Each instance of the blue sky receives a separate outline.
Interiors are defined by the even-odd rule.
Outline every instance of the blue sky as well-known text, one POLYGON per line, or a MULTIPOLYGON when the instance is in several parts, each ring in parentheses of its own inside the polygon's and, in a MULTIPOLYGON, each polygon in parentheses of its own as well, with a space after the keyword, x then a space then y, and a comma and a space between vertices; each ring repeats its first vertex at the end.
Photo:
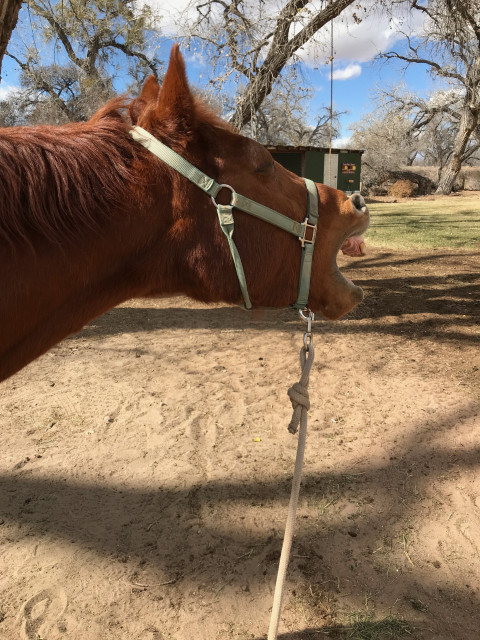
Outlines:
MULTIPOLYGON (((405 46, 405 40, 400 31, 416 32, 421 26, 417 12, 408 13, 404 12, 400 18, 392 20, 377 13, 370 14, 359 24, 342 16, 334 21, 334 72, 333 89, 335 110, 349 112, 341 117, 342 132, 337 146, 347 145, 350 134, 349 125, 373 110, 373 95, 376 88, 404 84, 409 91, 423 96, 441 86, 434 83, 424 65, 413 65, 404 72, 399 63, 374 62, 375 54, 392 48, 399 49, 405 46)), ((311 106, 312 122, 315 110, 330 105, 330 67, 327 63, 329 51, 330 27, 320 35, 320 44, 306 46, 302 53, 304 74, 313 91, 311 106)), ((204 58, 195 59, 187 53, 187 66, 191 82, 199 86, 208 80, 212 68, 204 58)), ((9 58, 5 56, 2 71, 2 82, 0 86, 0 97, 19 84, 18 67, 9 58)), ((166 26, 167 35, 160 46, 158 57, 167 60, 172 41, 168 37, 169 32, 173 34, 175 28, 166 26)), ((14 43, 17 38, 28 39, 29 23, 27 14, 22 10, 20 30, 13 37, 14 43)), ((167 4, 162 0, 153 0, 165 17, 167 4)), ((176 19, 170 18, 173 26, 176 19)))
MULTIPOLYGON (((404 85, 410 92, 423 96, 439 87, 439 83, 434 83, 425 65, 413 65, 405 71, 399 63, 391 63, 369 61, 360 63, 360 73, 347 79, 335 79, 335 63, 334 68, 333 95, 334 109, 349 112, 341 117, 342 132, 341 136, 347 139, 351 134, 348 125, 359 120, 374 109, 374 94, 377 88, 404 85)), ((315 96, 311 107, 330 105, 330 77, 317 71, 309 70, 307 72, 315 92, 315 96)), ((344 69, 339 63, 337 68, 344 69)))

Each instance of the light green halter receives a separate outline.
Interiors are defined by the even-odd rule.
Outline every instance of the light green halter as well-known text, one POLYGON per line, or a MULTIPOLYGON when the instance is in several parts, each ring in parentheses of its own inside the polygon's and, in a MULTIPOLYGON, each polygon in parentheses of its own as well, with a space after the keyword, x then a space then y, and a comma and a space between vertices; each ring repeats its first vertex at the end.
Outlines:
POLYGON ((311 180, 305 179, 308 195, 307 216, 302 224, 274 210, 237 193, 231 186, 224 184, 219 184, 141 127, 135 126, 130 131, 130 135, 156 156, 196 185, 210 196, 217 210, 221 228, 227 238, 236 270, 246 309, 252 309, 241 259, 233 239, 234 226, 233 209, 235 208, 268 222, 298 237, 302 248, 298 295, 297 300, 291 306, 297 309, 303 309, 307 307, 310 284, 313 250, 317 231, 318 211, 318 193, 315 183, 311 180), (229 189, 231 193, 231 200, 228 206, 216 203, 217 194, 224 188, 229 189), (311 237, 305 237, 309 228, 311 237))

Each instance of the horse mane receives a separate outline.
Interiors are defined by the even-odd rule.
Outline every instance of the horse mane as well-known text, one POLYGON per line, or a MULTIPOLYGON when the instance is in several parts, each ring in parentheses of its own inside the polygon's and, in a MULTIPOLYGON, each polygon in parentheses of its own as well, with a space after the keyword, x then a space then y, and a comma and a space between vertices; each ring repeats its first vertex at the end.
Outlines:
MULTIPOLYGON (((112 209, 128 207, 136 190, 147 179, 135 166, 135 159, 149 157, 146 149, 133 144, 128 132, 136 118, 125 115, 126 110, 132 115, 132 106, 136 101, 129 102, 123 96, 110 101, 87 122, 66 124, 61 126, 49 125, 4 128, 0 130, 0 240, 5 240, 13 249, 20 244, 31 244, 34 236, 45 238, 48 242, 62 246, 67 240, 79 238, 88 230, 95 230, 112 209)), ((201 98, 194 97, 195 120, 211 130, 235 131, 232 127, 219 117, 201 98)), ((169 126, 163 131, 166 144, 170 143, 169 126)), ((149 105, 144 119, 149 124, 149 111, 155 105, 149 105)), ((177 134, 172 139, 178 141, 177 134)))
POLYGON ((196 96, 194 98, 195 112, 197 120, 204 125, 227 132, 238 134, 238 132, 235 127, 220 117, 216 111, 200 97, 196 96))
POLYGON ((143 152, 134 146, 128 132, 131 125, 121 111, 126 107, 125 98, 116 98, 110 101, 87 122, 55 126, 17 127, 0 129, 0 236, 13 247, 20 242, 31 244, 32 236, 40 236, 55 244, 61 244, 70 238, 77 237, 85 230, 98 227, 100 216, 107 216, 112 208, 123 207, 131 200, 133 183, 138 184, 139 177, 133 162, 143 152))

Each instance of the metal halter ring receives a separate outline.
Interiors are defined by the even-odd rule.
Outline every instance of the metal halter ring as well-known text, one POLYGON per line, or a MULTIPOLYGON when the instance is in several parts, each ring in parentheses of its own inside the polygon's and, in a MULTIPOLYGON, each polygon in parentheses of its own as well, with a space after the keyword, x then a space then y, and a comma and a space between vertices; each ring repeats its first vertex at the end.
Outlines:
POLYGON ((233 200, 236 193, 234 189, 234 188, 227 184, 220 184, 220 189, 217 194, 216 196, 211 196, 211 199, 215 207, 219 207, 219 203, 216 202, 216 198, 223 188, 229 189, 231 192, 231 199, 229 205, 223 205, 226 206, 232 206, 233 200))
POLYGON ((301 318, 307 322, 307 329, 303 336, 304 347, 307 352, 309 351, 309 346, 313 343, 312 328, 312 324, 314 320, 314 313, 308 308, 303 310, 299 309, 299 314, 301 318), (304 310, 308 312, 308 316, 304 314, 304 310))
POLYGON ((301 318, 307 322, 307 333, 311 333, 312 323, 314 320, 314 314, 310 309, 306 308, 304 309, 299 309, 299 314, 301 318), (308 315, 305 315, 304 311, 308 312, 308 315))

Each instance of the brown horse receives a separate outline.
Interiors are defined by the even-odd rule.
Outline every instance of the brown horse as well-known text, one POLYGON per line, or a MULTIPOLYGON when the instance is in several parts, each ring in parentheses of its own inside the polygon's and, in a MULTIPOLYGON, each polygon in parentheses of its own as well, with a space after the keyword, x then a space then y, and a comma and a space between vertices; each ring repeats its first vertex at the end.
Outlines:
MULTIPOLYGON (((241 294, 229 249, 210 198, 130 137, 131 126, 136 124, 150 132, 218 182, 231 184, 238 192, 301 222, 305 217, 307 194, 304 181, 277 164, 262 145, 238 134, 191 93, 179 47, 174 47, 162 87, 151 77, 146 82, 140 96, 128 105, 121 98, 108 103, 89 122, 55 126, 5 128, 0 130, 0 379, 5 379, 71 333, 77 332, 91 319, 129 298, 184 294, 205 302, 241 303, 241 294)), ((309 306, 332 319, 342 316, 362 299, 362 290, 344 279, 336 265, 336 254, 346 239, 364 231, 368 225, 368 212, 359 199, 349 199, 341 192, 318 184, 319 220, 313 263, 309 306)), ((242 259, 253 306, 286 307, 296 299, 301 246, 294 236, 240 211, 235 211, 235 240, 242 259)))

